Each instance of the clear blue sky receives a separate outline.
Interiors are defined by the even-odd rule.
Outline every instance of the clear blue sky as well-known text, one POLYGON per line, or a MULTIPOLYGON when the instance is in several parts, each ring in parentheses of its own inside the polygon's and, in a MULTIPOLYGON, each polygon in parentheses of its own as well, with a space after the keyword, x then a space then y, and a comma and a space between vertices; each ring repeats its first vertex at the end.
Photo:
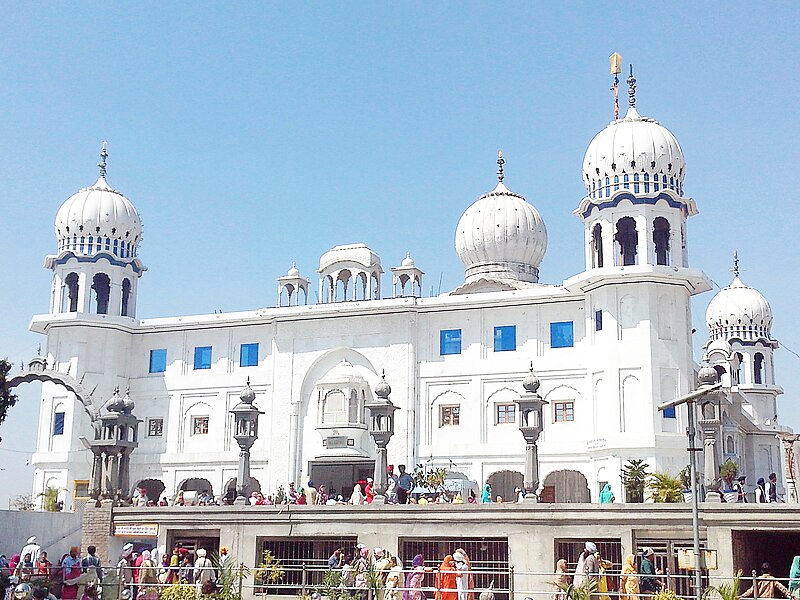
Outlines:
MULTIPOLYGON (((42 338, 26 331, 31 315, 47 312, 51 273, 41 267, 45 255, 56 251, 53 223, 58 207, 72 193, 95 182, 101 141, 109 140, 109 181, 135 203, 145 227, 139 255, 149 268, 139 284, 139 318, 249 309, 275 305, 276 281, 294 262, 313 281, 320 254, 336 244, 364 241, 380 255, 385 268, 397 265, 409 250, 426 275, 425 291, 451 289, 463 281, 463 269, 452 246, 459 215, 482 193, 494 187, 497 149, 505 151, 506 184, 536 206, 546 222, 551 242, 540 272, 543 282, 558 283, 583 269, 582 226, 572 212, 582 198, 581 165, 587 144, 613 117, 607 57, 616 50, 635 67, 639 113, 658 119, 679 138, 687 159, 686 193, 695 199, 701 213, 689 221, 689 259, 721 287, 730 283, 731 254, 738 248, 744 282, 762 291, 775 311, 773 334, 782 344, 776 359, 777 378, 786 391, 780 402, 781 421, 800 430, 800 358, 800 326, 796 317, 798 290, 798 192, 800 188, 799 41, 800 4, 787 2, 761 7, 748 3, 504 3, 164 3, 0 3, 0 192, 2 199, 0 248, 5 286, 0 299, 0 353, 18 364, 34 355, 42 338)), ((37 386, 28 386, 0 432, 1 506, 12 496, 29 490, 31 469, 24 464, 33 448, 38 410, 37 386)), ((697 346, 705 340, 704 310, 713 293, 706 293, 694 305, 697 346)))

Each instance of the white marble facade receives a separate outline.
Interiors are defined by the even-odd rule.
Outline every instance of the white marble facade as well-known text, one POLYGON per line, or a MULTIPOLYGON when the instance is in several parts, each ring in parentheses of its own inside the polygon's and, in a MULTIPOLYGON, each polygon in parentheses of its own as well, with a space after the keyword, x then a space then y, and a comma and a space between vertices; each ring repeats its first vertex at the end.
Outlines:
MULTIPOLYGON (((456 248, 465 266, 465 284, 438 297, 419 297, 423 273, 409 256, 391 271, 412 284, 394 285, 391 297, 381 293, 382 266, 378 255, 363 244, 341 245, 323 253, 318 274, 322 303, 308 304, 309 283, 295 267, 279 279, 277 306, 244 312, 138 320, 135 314, 137 281, 146 269, 136 254, 142 226, 131 203, 102 179, 70 198, 57 215, 58 254, 47 257, 46 266, 54 271, 50 314, 33 317, 32 329, 47 336, 47 363, 83 379, 96 402, 110 398, 115 387, 128 388, 141 424, 139 445, 132 458, 131 481, 161 479, 170 495, 188 478, 205 478, 218 496, 236 474, 238 454, 229 413, 248 377, 263 415, 252 455, 252 473, 267 493, 290 481, 348 484, 370 470, 375 454, 363 408, 384 370, 396 407, 396 432, 388 447, 389 463, 446 465, 481 483, 497 471, 523 471, 525 447, 513 407, 531 362, 547 401, 545 427, 539 442, 542 480, 560 469, 581 472, 594 501, 603 482, 610 482, 617 499, 624 499, 618 470, 629 458, 645 458, 653 470, 677 472, 687 464, 684 413, 661 415, 656 406, 694 389, 697 364, 692 354, 691 296, 711 290, 704 272, 689 266, 686 219, 698 212, 694 200, 683 195, 684 159, 677 141, 668 130, 631 109, 591 141, 583 166, 587 193, 574 212, 585 225, 585 270, 557 284, 544 283, 538 268, 548 244, 544 223, 534 207, 504 185, 501 156, 498 186, 467 209, 456 230, 456 248)), ((728 404, 720 459, 735 457, 751 477, 781 468, 773 414, 778 393, 770 357, 777 343, 769 338, 769 323, 749 338, 732 329, 715 329, 719 314, 708 316, 713 338, 727 343, 714 360, 723 365, 739 351, 745 369, 740 386, 727 379, 728 404), (760 353, 758 383, 752 373, 760 353)), ((63 389, 44 383, 35 467, 34 492, 54 484, 69 502, 90 477, 91 457, 78 438, 90 435, 90 420, 82 405, 63 389)))

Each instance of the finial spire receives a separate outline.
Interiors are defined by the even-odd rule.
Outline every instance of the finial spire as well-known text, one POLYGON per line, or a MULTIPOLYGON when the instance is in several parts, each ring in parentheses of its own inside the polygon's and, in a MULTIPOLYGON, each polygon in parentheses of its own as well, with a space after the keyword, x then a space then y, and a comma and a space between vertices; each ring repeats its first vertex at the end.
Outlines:
POLYGON ((629 97, 628 102, 631 108, 635 107, 636 101, 635 95, 636 85, 636 80, 633 75, 633 67, 630 63, 630 74, 627 80, 628 86, 628 93, 629 97))
POLYGON ((104 141, 102 145, 102 150, 100 154, 101 162, 97 165, 100 169, 100 173, 101 177, 105 178, 107 174, 107 160, 108 156, 107 149, 107 142, 104 141))
POLYGON ((502 150, 498 151, 498 157, 497 161, 498 167, 497 175, 499 183, 502 183, 504 179, 504 173, 503 169, 504 161, 502 150))
POLYGON ((733 267, 731 270, 734 274, 734 275, 737 279, 739 276, 739 266, 738 251, 735 250, 733 256, 733 267))
POLYGON ((614 93, 614 108, 615 120, 619 118, 619 80, 618 76, 621 71, 621 62, 622 58, 621 55, 616 52, 609 57, 610 63, 610 72, 614 77, 612 89, 614 93))

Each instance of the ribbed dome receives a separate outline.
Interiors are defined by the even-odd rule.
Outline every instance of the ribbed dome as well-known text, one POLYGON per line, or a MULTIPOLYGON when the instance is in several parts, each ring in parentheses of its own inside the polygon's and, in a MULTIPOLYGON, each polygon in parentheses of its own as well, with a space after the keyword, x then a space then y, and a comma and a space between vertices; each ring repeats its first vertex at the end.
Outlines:
POLYGON ((110 187, 103 175, 93 186, 81 190, 66 200, 57 213, 55 224, 55 231, 58 241, 58 251, 71 250, 79 254, 95 254, 101 251, 106 251, 123 258, 136 256, 136 249, 141 238, 142 228, 138 213, 130 201, 119 192, 110 187))
POLYGON ((544 222, 535 208, 520 195, 509 191, 501 181, 493 191, 484 195, 464 212, 458 224, 455 237, 455 248, 465 268, 466 281, 483 277, 538 282, 538 268, 547 250, 547 234, 544 222))
POLYGON ((353 386, 356 385, 366 385, 366 381, 354 365, 345 359, 334 367, 321 379, 316 383, 319 385, 332 385, 337 384, 353 386))
POLYGON ((767 301, 760 292, 743 284, 737 275, 729 286, 721 290, 710 302, 706 312, 706 321, 712 340, 719 338, 729 339, 734 338, 745 340, 756 340, 760 338, 770 339, 770 331, 773 317, 771 309, 767 301))
POLYGON ((609 197, 614 192, 624 188, 633 193, 647 194, 670 188, 682 196, 685 171, 685 159, 679 143, 673 134, 654 120, 639 115, 632 105, 623 119, 615 120, 595 136, 589 145, 584 158, 583 169, 583 180, 590 198, 609 197), (634 184, 639 184, 637 193, 634 184))

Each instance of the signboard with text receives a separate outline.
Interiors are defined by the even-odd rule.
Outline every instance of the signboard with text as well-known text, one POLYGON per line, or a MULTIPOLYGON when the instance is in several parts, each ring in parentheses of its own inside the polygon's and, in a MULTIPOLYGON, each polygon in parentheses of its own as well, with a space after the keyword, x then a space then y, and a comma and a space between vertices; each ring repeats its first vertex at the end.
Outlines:
POLYGON ((115 525, 114 530, 114 536, 137 537, 157 537, 159 530, 159 524, 125 524, 123 525, 115 525))

